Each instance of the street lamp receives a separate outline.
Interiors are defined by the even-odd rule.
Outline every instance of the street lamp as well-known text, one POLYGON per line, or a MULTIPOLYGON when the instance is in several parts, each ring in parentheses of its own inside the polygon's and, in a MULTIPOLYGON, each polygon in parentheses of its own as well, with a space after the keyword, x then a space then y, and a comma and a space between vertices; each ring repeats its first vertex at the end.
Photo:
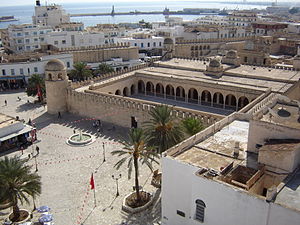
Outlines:
POLYGON ((106 160, 105 155, 105 145, 104 141, 102 145, 103 149, 103 162, 107 161, 106 160))
POLYGON ((116 197, 120 196, 119 195, 118 181, 121 177, 121 174, 118 175, 120 176, 116 176, 112 175, 112 180, 113 178, 116 182, 116 190, 117 188, 116 197))

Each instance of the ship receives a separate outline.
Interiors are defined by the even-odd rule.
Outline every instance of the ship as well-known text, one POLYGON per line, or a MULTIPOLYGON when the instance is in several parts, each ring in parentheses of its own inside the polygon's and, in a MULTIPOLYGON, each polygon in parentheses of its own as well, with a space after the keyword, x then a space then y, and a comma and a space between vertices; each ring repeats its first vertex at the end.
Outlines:
POLYGON ((5 22, 16 21, 19 19, 15 19, 14 16, 4 16, 0 17, 0 22, 5 22))

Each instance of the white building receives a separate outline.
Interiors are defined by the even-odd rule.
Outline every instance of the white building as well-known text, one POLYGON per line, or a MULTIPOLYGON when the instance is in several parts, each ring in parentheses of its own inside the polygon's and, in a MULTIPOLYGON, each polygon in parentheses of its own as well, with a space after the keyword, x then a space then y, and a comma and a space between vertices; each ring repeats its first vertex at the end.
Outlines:
POLYGON ((224 16, 204 16, 206 17, 202 17, 195 19, 197 20, 192 21, 193 24, 210 25, 216 25, 225 26, 229 25, 228 18, 224 16))
POLYGON ((259 19, 256 13, 250 10, 242 10, 240 11, 235 11, 228 15, 228 19, 229 25, 236 26, 242 26, 244 27, 251 26, 252 23, 255 22, 259 21, 259 19))
POLYGON ((297 121, 298 117, 299 106, 296 101, 290 101, 286 104, 281 96, 264 106, 263 111, 255 111, 255 120, 250 120, 251 115, 244 113, 236 113, 227 117, 201 132, 168 150, 162 158, 162 225, 196 225, 200 224, 213 225, 230 225, 234 224, 253 225, 281 225, 285 224, 292 225, 300 224, 300 188, 299 184, 300 178, 300 127, 297 121))
POLYGON ((45 38, 45 43, 52 45, 60 49, 64 48, 77 47, 84 47, 101 45, 105 44, 105 40, 104 33, 101 32, 97 33, 84 32, 74 31, 56 31, 54 32, 48 33, 45 38))
POLYGON ((111 60, 102 62, 100 63, 87 63, 87 64, 91 69, 96 70, 99 66, 100 64, 104 63, 109 65, 116 71, 122 70, 123 69, 127 69, 141 64, 143 63, 139 60, 129 60, 125 61, 121 58, 111 58, 111 60))
POLYGON ((16 81, 21 80, 27 82, 28 82, 28 78, 33 74, 44 74, 44 68, 48 61, 52 59, 59 59, 63 61, 68 69, 73 69, 73 56, 70 54, 60 54, 58 55, 45 55, 38 58, 32 58, 31 60, 22 62, 16 62, 0 63, 0 79, 1 83, 18 82, 16 81))
POLYGON ((48 26, 43 26, 28 24, 24 24, 20 25, 9 25, 7 29, 6 33, 1 33, 6 35, 3 38, 3 44, 5 48, 12 51, 17 53, 35 51, 33 50, 39 49, 41 44, 46 43, 45 38, 46 34, 50 32, 52 32, 52 28, 48 26))
POLYGON ((290 33, 300 34, 300 23, 288 23, 287 32, 290 33))
POLYGON ((139 52, 142 53, 148 52, 152 51, 155 54, 161 54, 162 48, 163 50, 164 37, 162 37, 154 36, 153 34, 145 32, 138 32, 140 33, 136 33, 132 34, 132 37, 118 38, 117 37, 117 42, 122 43, 130 43, 130 46, 135 46, 139 48, 139 52))
POLYGON ((44 26, 51 26, 53 27, 58 26, 63 23, 70 23, 70 17, 60 5, 56 5, 56 4, 41 6, 41 5, 39 0, 37 0, 36 3, 35 10, 35 14, 32 18, 33 22, 33 24, 38 24, 44 26))

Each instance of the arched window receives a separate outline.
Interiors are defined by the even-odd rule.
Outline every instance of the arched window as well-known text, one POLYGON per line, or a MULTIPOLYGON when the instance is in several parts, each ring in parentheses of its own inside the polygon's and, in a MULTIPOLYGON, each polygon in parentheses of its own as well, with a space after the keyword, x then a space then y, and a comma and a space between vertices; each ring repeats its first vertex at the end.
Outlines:
POLYGON ((198 199, 196 201, 196 207, 195 220, 199 221, 200 222, 204 222, 204 215, 206 206, 204 202, 202 200, 198 199))

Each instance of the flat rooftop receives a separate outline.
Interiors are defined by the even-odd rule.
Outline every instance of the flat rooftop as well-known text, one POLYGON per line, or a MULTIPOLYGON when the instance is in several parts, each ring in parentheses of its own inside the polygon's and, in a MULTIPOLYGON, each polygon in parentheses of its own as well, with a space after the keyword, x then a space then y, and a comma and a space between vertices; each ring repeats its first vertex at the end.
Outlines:
POLYGON ((218 171, 225 167, 234 161, 234 165, 243 163, 246 156, 245 152, 247 148, 249 126, 249 122, 245 121, 240 121, 236 120, 231 123, 209 137, 203 141, 195 145, 189 149, 174 157, 178 160, 191 164, 200 168, 209 168, 218 171), (235 144, 237 141, 239 144, 239 149, 240 149, 238 158, 234 158, 233 155, 235 144))
POLYGON ((288 177, 286 182, 284 185, 284 186, 277 195, 275 202, 275 203, 300 211, 300 168, 298 168, 298 169, 293 176, 289 179, 289 177, 288 177))
POLYGON ((300 109, 298 105, 285 103, 277 103, 270 109, 269 109, 268 113, 264 114, 262 118, 260 119, 263 121, 270 122, 270 121, 275 124, 281 125, 293 128, 300 129, 300 117, 299 113, 300 109))
POLYGON ((172 59, 168 61, 160 61, 156 63, 162 67, 146 68, 144 71, 153 75, 159 75, 164 76, 171 75, 175 77, 189 78, 198 80, 202 82, 212 82, 222 85, 234 86, 246 88, 250 89, 254 89, 263 91, 268 88, 272 88, 273 91, 281 93, 287 90, 295 83, 299 80, 300 76, 300 71, 285 70, 263 67, 257 67, 245 65, 242 65, 236 68, 230 68, 227 64, 222 64, 225 70, 226 70, 220 78, 213 77, 205 74, 204 73, 209 62, 207 62, 196 60, 172 59), (190 73, 185 73, 187 69, 190 73))

